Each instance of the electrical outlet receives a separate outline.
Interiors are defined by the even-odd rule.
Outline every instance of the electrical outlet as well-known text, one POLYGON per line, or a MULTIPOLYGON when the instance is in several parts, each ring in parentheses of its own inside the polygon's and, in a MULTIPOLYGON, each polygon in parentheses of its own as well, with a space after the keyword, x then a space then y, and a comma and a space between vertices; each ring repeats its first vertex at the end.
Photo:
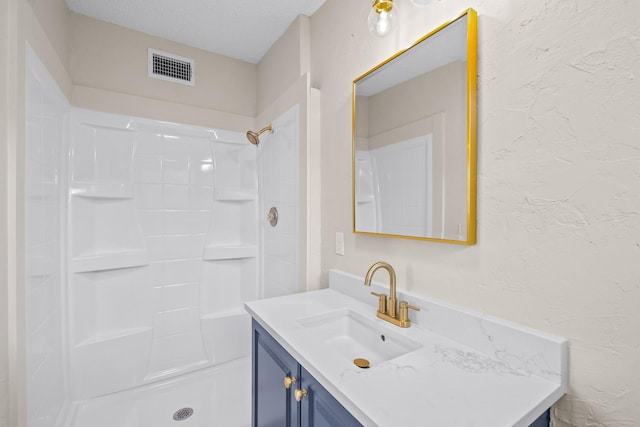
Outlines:
POLYGON ((344 233, 340 232, 336 232, 336 254, 344 256, 345 255, 344 244, 344 233))

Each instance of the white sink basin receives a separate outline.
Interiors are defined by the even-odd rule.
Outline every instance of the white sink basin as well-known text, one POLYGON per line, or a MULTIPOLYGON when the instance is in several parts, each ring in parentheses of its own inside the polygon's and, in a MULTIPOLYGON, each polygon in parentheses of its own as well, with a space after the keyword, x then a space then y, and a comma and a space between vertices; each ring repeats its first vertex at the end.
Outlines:
POLYGON ((371 366, 374 366, 418 349, 422 347, 421 343, 405 337, 382 325, 377 321, 365 317, 349 309, 342 309, 311 316, 298 318, 297 322, 308 330, 309 336, 329 354, 338 361, 350 364, 357 358, 363 358, 369 361, 371 366))

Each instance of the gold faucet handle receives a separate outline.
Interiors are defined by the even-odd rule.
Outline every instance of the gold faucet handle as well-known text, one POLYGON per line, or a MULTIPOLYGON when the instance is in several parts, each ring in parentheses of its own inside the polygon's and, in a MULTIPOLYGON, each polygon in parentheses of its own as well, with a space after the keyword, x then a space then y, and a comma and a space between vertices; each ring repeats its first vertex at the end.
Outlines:
POLYGON ((409 304, 407 301, 401 301, 400 303, 400 307, 399 320, 402 322, 408 322, 409 320, 408 310, 411 309, 416 311, 420 311, 420 308, 409 304))
POLYGON ((379 299, 379 303, 378 312, 381 313, 385 314, 387 310, 387 296, 388 295, 379 293, 373 292, 371 292, 371 294, 378 297, 379 299))

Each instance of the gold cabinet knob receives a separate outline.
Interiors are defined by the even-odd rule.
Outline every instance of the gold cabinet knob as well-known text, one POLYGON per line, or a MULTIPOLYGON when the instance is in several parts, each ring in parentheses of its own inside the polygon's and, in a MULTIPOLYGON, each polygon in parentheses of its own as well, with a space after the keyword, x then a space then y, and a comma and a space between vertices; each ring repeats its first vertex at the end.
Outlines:
POLYGON ((285 388, 289 389, 293 383, 294 384, 295 384, 297 380, 296 377, 291 376, 293 377, 286 376, 284 379, 284 384, 285 388))
POLYGON ((295 399, 298 403, 299 402, 305 397, 309 394, 308 393, 306 389, 296 389, 294 393, 295 399))

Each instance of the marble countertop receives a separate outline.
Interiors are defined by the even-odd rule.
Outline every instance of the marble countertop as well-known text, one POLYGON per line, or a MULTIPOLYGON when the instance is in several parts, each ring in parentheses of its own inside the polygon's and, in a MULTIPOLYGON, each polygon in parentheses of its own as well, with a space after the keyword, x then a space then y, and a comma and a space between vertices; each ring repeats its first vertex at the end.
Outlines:
POLYGON ((377 298, 369 296, 370 290, 385 292, 388 288, 374 283, 371 289, 362 286, 362 278, 332 270, 329 289, 249 302, 245 306, 248 312, 351 413, 365 426, 395 427, 400 426, 528 426, 566 392, 566 340, 414 295, 399 292, 398 297, 422 308, 418 313, 411 312, 412 327, 405 329, 396 327, 376 317, 377 298), (420 348, 363 370, 350 363, 339 362, 329 349, 318 345, 299 319, 343 309, 351 310, 369 320, 382 333, 398 334, 421 344, 420 348))

